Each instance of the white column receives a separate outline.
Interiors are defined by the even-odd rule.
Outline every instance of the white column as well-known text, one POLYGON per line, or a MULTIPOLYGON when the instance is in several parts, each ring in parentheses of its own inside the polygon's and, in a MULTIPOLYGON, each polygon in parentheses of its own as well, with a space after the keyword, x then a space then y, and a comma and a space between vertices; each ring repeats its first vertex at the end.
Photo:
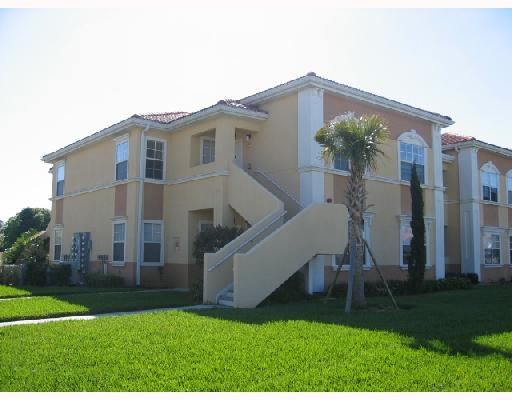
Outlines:
POLYGON ((479 172, 477 157, 478 148, 464 148, 459 151, 458 156, 459 180, 460 212, 460 230, 461 252, 461 270, 465 273, 477 273, 480 279, 480 250, 481 246, 480 217, 480 195, 479 172))
MULTIPOLYGON (((321 158, 321 148, 314 138, 315 134, 323 125, 323 90, 317 88, 311 87, 300 90, 298 94, 298 165, 300 176, 300 202, 302 207, 306 207, 313 203, 324 203, 324 172, 314 169, 323 167, 323 162, 321 158)), ((320 292, 325 289, 324 280, 324 275, 325 269, 323 256, 316 256, 309 262, 307 278, 307 290, 309 293, 320 292)))
POLYGON ((444 236, 444 202, 442 160, 442 148, 440 126, 436 124, 432 126, 432 141, 433 163, 433 174, 435 219, 435 273, 436 279, 440 279, 445 278, 445 259, 444 236))

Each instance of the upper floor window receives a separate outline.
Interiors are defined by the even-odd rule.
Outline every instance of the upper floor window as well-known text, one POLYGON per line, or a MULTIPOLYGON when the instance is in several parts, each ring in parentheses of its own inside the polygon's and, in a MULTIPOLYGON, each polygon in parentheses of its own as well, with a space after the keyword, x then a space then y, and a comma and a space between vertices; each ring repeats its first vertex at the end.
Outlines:
POLYGON ((424 184, 426 180, 426 163, 425 150, 427 145, 423 138, 413 130, 409 132, 402 133, 398 139, 399 145, 400 175, 400 179, 403 181, 411 181, 412 166, 415 162, 417 174, 421 184, 424 184))
POLYGON ((116 180, 123 180, 127 179, 128 167, 128 139, 120 141, 116 145, 116 170, 115 172, 116 176, 116 180))
POLYGON ((336 153, 333 160, 333 167, 334 169, 348 171, 349 169, 349 162, 347 158, 340 153, 336 153))
POLYGON ((145 177, 151 179, 162 180, 164 175, 164 142, 160 140, 152 139, 147 138, 146 143, 146 158, 145 173, 145 177))
POLYGON ((203 164, 211 163, 215 161, 215 137, 209 136, 202 136, 200 142, 200 163, 203 164))
POLYGON ((64 188, 65 172, 65 168, 64 164, 61 164, 57 166, 56 173, 56 196, 62 196, 64 193, 64 188))
POLYGON ((507 174, 507 201, 509 205, 512 205, 512 170, 510 170, 507 174))
POLYGON ((499 172, 492 162, 488 162, 482 166, 481 171, 482 198, 485 201, 498 202, 499 172))

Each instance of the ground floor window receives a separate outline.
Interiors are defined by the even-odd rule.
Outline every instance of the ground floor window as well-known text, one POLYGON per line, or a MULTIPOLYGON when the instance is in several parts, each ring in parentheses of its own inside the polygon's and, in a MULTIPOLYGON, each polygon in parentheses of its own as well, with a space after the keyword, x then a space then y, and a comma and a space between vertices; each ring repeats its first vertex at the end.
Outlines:
POLYGON ((54 260, 59 261, 57 260, 61 260, 62 246, 62 229, 56 229, 54 232, 54 260))
POLYGON ((115 222, 113 225, 113 263, 125 263, 125 254, 126 222, 115 222))
MULTIPOLYGON (((365 213, 363 219, 361 226, 362 230, 363 237, 371 247, 371 228, 373 216, 373 213, 365 213)), ((344 254, 338 254, 332 256, 331 262, 333 267, 338 267, 336 266, 342 265, 342 269, 348 269, 350 265, 349 264, 350 254, 348 254, 347 260, 343 260, 344 254)), ((369 253, 366 248, 363 254, 363 267, 367 268, 371 268, 371 259, 369 253)))
POLYGON ((483 241, 484 251, 484 264, 489 265, 501 265, 501 242, 499 233, 484 233, 483 241))
MULTIPOLYGON (((409 262, 409 258, 411 255, 411 240, 413 236, 411 225, 411 216, 400 216, 400 267, 408 267, 409 262)), ((424 218, 425 228, 425 256, 426 254, 425 265, 427 266, 431 266, 430 251, 430 235, 431 227, 433 219, 428 217, 424 218)))
POLYGON ((144 221, 144 232, 143 237, 144 241, 143 250, 143 260, 144 264, 149 265, 159 265, 163 264, 163 244, 162 240, 163 234, 163 225, 162 221, 144 221))
POLYGON ((512 236, 509 236, 509 264, 512 265, 512 236))

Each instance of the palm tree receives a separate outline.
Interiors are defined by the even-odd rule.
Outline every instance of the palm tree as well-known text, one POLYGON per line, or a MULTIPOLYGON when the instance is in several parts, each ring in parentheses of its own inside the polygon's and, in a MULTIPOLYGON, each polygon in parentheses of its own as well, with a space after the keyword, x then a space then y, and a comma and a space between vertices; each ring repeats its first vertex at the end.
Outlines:
POLYGON ((384 154, 379 147, 389 135, 388 129, 383 119, 377 115, 365 115, 358 118, 352 113, 347 113, 333 119, 316 133, 315 140, 323 146, 322 153, 325 160, 334 160, 335 154, 340 154, 350 161, 350 176, 346 194, 346 203, 350 219, 349 230, 350 254, 350 262, 351 268, 349 280, 349 289, 347 296, 346 311, 349 312, 352 306, 357 309, 365 307, 363 264, 364 245, 362 232, 363 214, 366 209, 366 199, 367 195, 364 177, 365 171, 375 171, 378 154, 384 154))

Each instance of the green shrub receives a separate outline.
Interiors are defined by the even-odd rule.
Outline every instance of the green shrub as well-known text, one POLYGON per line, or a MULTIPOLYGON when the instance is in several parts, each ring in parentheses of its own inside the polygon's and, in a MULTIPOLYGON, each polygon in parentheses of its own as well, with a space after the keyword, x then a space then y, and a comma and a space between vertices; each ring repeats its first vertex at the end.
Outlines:
POLYGON ((309 298, 309 295, 306 293, 305 288, 304 276, 303 276, 302 272, 298 271, 291 276, 270 295, 267 298, 264 302, 264 304, 286 303, 303 300, 309 298))
POLYGON ((2 268, 2 273, 1 282, 6 285, 20 286, 23 284, 23 280, 24 266, 20 264, 21 265, 4 265, 2 268))
POLYGON ((70 280, 72 271, 71 270, 71 264, 50 264, 47 269, 47 284, 50 286, 64 286, 69 285, 70 280))
POLYGON ((108 274, 106 275, 99 273, 86 273, 84 277, 85 284, 90 287, 120 287, 124 286, 124 279, 117 275, 108 274))
POLYGON ((465 289, 469 289, 471 286, 471 282, 469 278, 463 277, 451 277, 453 278, 448 278, 439 280, 439 284, 440 290, 450 290, 465 289))
POLYGON ((46 282, 46 271, 48 265, 34 262, 30 262, 25 265, 23 284, 25 285, 40 286, 45 286, 46 282))
POLYGON ((238 236, 244 231, 240 228, 217 225, 217 226, 209 228, 197 234, 193 244, 193 254, 198 264, 204 264, 204 253, 215 253, 238 236))
POLYGON ((200 278, 192 282, 190 289, 192 296, 193 300, 200 302, 204 301, 203 300, 203 280, 204 279, 200 278))
POLYGON ((470 280, 471 284, 475 285, 479 283, 478 275, 475 273, 447 273, 446 276, 446 278, 467 278, 470 280))

